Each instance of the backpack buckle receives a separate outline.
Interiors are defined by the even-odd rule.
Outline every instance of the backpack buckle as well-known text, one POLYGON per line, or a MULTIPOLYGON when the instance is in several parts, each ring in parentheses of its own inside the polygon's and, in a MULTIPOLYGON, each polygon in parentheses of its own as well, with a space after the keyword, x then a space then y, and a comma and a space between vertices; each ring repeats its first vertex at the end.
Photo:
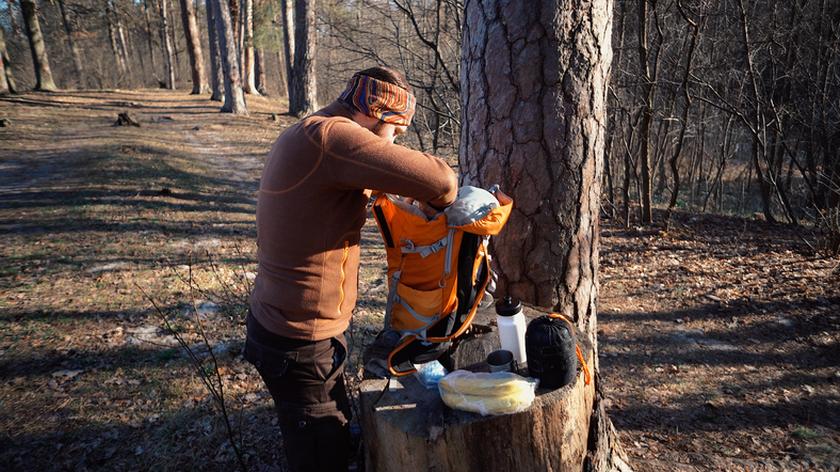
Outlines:
POLYGON ((402 247, 407 251, 414 251, 416 247, 414 242, 412 240, 408 239, 402 239, 401 241, 403 245, 402 247))

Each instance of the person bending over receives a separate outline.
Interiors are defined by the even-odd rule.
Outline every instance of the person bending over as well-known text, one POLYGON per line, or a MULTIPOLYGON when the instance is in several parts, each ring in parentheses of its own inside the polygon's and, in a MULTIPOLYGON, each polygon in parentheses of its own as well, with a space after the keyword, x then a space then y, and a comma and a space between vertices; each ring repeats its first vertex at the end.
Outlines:
POLYGON ((371 191, 391 193, 413 199, 435 210, 441 210, 456 200, 457 176, 442 159, 395 144, 393 139, 406 132, 415 111, 416 100, 403 76, 390 68, 375 67, 354 74, 343 94, 334 102, 285 130, 276 140, 267 158, 260 183, 257 206, 258 271, 250 299, 245 354, 246 359, 255 365, 275 402, 287 460, 294 471, 322 471, 347 470, 350 451, 349 423, 351 411, 342 371, 348 351, 344 334, 356 303, 361 235, 371 191))

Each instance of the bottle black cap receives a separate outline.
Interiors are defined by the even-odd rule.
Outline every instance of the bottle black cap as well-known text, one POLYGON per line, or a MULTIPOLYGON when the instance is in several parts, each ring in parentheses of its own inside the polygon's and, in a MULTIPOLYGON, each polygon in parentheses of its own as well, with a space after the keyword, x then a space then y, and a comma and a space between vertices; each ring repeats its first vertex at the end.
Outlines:
POLYGON ((501 300, 496 303, 495 308, 497 314, 504 317, 513 316, 520 313, 522 310, 522 305, 520 301, 509 296, 506 296, 501 300))

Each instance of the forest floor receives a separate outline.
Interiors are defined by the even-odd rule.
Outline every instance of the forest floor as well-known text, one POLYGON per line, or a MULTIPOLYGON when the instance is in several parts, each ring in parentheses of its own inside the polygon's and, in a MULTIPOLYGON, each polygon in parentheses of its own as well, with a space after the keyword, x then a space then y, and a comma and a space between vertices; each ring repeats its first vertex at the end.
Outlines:
MULTIPOLYGON (((4 470, 115 469, 236 469, 236 455, 202 379, 148 300, 153 298, 181 337, 205 364, 213 359, 202 347, 199 325, 204 327, 219 365, 233 429, 250 470, 283 470, 278 428, 271 401, 254 369, 242 359, 243 303, 255 271, 255 194, 264 157, 280 130, 293 122, 281 101, 249 97, 250 117, 234 117, 217 113, 218 104, 180 92, 149 90, 26 94, 0 100, 0 117, 11 121, 0 129, 0 424, 0 467, 4 470), (128 111, 142 126, 112 127, 121 111, 128 111)), ((672 229, 642 228, 625 229, 603 222, 599 322, 600 367, 610 413, 636 470, 840 470, 840 260, 812 257, 794 229, 744 218, 677 213, 672 229)), ((359 300, 349 338, 355 352, 347 371, 351 377, 359 373, 358 355, 381 325, 384 296, 383 253, 374 225, 364 228, 359 300)))

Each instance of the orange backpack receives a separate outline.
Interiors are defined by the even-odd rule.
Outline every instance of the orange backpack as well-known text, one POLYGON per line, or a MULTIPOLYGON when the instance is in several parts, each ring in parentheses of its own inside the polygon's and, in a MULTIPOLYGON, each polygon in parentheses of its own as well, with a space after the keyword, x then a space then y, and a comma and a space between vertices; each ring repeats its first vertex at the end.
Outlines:
POLYGON ((494 187, 489 191, 475 187, 465 186, 460 189, 456 202, 430 220, 419 209, 400 197, 387 194, 378 194, 373 205, 373 212, 386 246, 389 290, 385 318, 385 329, 399 333, 401 338, 388 357, 388 369, 392 375, 401 376, 416 372, 412 363, 428 362, 437 358, 448 348, 451 341, 465 332, 470 325, 492 277, 488 248, 489 236, 498 234, 506 223, 513 205, 512 199, 494 187))

